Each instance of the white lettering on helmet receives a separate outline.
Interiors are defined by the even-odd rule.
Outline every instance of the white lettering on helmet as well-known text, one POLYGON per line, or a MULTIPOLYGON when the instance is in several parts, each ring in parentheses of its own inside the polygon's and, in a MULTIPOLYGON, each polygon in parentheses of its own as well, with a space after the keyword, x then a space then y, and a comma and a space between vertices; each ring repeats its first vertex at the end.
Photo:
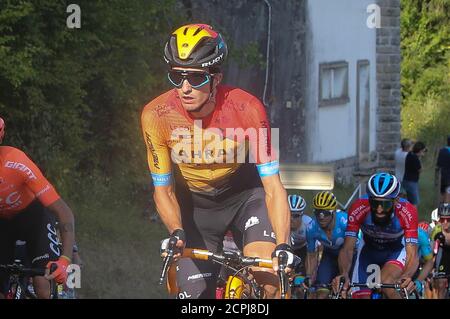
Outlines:
POLYGON ((201 66, 203 67, 207 67, 215 64, 220 61, 223 57, 224 53, 222 53, 222 54, 211 61, 203 63, 202 64, 201 66))

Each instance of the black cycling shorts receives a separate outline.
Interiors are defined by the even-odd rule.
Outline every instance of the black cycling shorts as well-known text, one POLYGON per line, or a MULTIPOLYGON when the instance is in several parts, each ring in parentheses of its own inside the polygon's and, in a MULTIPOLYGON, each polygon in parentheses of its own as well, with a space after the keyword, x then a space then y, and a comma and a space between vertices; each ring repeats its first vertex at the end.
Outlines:
MULTIPOLYGON (((206 249, 216 252, 221 251, 226 230, 232 230, 234 241, 241 251, 246 244, 258 241, 275 243, 275 236, 269 218, 265 198, 264 188, 259 187, 245 190, 220 201, 190 193, 185 193, 186 196, 177 195, 181 208, 182 222, 186 235, 186 247, 193 248, 206 249)), ((178 298, 182 299, 189 298, 214 298, 216 285, 220 266, 214 263, 184 258, 178 262, 177 273, 177 283, 180 290, 178 298)))
MULTIPOLYGON (((13 263, 16 258, 22 259, 22 263, 26 265, 28 260, 32 268, 45 268, 48 262, 53 260, 57 260, 60 254, 59 242, 57 237, 55 225, 55 218, 37 199, 26 208, 11 219, 0 219, 0 264, 8 264, 13 263), (19 257, 17 254, 16 245, 17 240, 26 241, 26 257, 21 253, 19 257)), ((6 272, 0 271, 0 292, 7 293, 9 276, 6 272)))
POLYGON ((450 247, 444 247, 443 251, 442 252, 442 257, 440 263, 437 268, 438 268, 436 271, 436 275, 437 277, 442 276, 449 276, 450 274, 450 247))

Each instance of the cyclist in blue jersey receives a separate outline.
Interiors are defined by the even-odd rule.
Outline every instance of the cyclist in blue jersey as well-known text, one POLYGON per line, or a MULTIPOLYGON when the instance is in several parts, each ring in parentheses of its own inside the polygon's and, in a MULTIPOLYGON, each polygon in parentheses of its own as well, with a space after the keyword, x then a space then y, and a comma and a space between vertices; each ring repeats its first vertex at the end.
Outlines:
POLYGON ((417 270, 416 275, 417 275, 415 281, 416 289, 420 295, 423 291, 424 287, 424 282, 434 266, 433 258, 433 254, 431 242, 428 232, 424 228, 424 222, 420 222, 418 229, 418 250, 419 264, 422 266, 417 270))
POLYGON ((294 266, 294 270, 296 274, 300 274, 305 275, 306 244, 307 246, 306 231, 308 226, 312 220, 308 215, 304 214, 306 207, 306 202, 303 197, 297 194, 288 195, 288 202, 291 213, 291 245, 294 251, 294 254, 300 258, 299 262, 294 266))
POLYGON ((337 200, 334 194, 330 190, 317 193, 313 200, 314 215, 307 229, 307 253, 306 272, 308 276, 317 288, 317 299, 326 299, 329 294, 328 286, 332 280, 339 272, 337 260, 339 251, 344 242, 344 236, 347 225, 347 213, 342 211, 337 211, 337 200), (323 247, 323 254, 318 268, 318 258, 316 241, 320 242, 323 247))

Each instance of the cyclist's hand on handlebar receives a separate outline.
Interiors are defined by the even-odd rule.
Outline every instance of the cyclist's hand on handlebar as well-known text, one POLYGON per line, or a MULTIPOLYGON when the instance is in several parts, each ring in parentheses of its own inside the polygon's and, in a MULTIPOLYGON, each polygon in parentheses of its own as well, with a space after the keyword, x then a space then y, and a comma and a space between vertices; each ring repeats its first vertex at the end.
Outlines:
POLYGON ((273 270, 277 272, 279 269, 278 259, 278 255, 282 252, 285 252, 287 256, 286 264, 283 266, 287 267, 285 269, 285 273, 289 273, 292 271, 295 260, 299 258, 294 253, 291 247, 287 244, 281 244, 277 245, 271 256, 273 264, 273 270))
POLYGON ((173 249, 174 253, 173 257, 175 261, 179 258, 180 258, 186 242, 184 230, 180 229, 176 229, 171 235, 169 238, 164 239, 161 243, 161 257, 164 258, 167 256, 167 252, 169 249, 173 249), (173 241, 176 245, 173 247, 168 247, 170 246, 173 241))
POLYGON ((410 277, 403 277, 399 280, 400 288, 403 289, 407 289, 408 293, 412 293, 415 289, 415 284, 410 277))
POLYGON ((57 283, 62 284, 66 282, 68 276, 67 269, 71 262, 69 258, 65 256, 61 256, 57 261, 51 261, 47 263, 46 268, 46 273, 45 278, 48 280, 55 280, 57 283), (50 275, 50 271, 52 264, 56 264, 56 268, 50 275))
POLYGON ((339 292, 339 290, 341 283, 342 278, 344 281, 341 292, 343 298, 346 298, 346 294, 349 287, 350 281, 348 275, 337 275, 332 281, 332 287, 333 291, 335 294, 339 292))

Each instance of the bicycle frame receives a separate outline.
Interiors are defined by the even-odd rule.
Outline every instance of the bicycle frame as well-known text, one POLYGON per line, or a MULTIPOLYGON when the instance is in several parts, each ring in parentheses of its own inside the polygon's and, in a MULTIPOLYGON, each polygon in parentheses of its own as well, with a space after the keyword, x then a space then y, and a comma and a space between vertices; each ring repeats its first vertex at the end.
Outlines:
MULTIPOLYGON (((253 257, 244 256, 237 252, 225 251, 221 254, 214 253, 207 250, 186 248, 183 251, 182 258, 191 258, 199 260, 209 261, 217 263, 234 272, 233 274, 228 276, 226 280, 225 290, 223 296, 226 299, 239 299, 243 297, 250 297, 261 298, 262 296, 261 290, 255 279, 250 276, 250 274, 242 273, 250 267, 258 267, 272 269, 272 260, 253 257)), ((173 252, 165 258, 161 278, 164 278, 166 271, 168 274, 166 283, 170 294, 176 293, 178 290, 175 279, 174 272, 174 267, 170 267, 166 266, 168 263, 167 259, 173 257, 173 252)))
MULTIPOLYGON (((22 265, 20 260, 15 260, 13 264, 7 265, 0 265, 0 269, 3 269, 10 273, 9 286, 8 292, 5 299, 35 299, 38 297, 27 288, 29 283, 26 279, 32 276, 45 276, 45 269, 31 268, 27 268, 22 265)), ((56 283, 52 280, 50 283, 50 299, 58 299, 57 287, 56 283)), ((52 266, 51 273, 55 270, 52 266)))

